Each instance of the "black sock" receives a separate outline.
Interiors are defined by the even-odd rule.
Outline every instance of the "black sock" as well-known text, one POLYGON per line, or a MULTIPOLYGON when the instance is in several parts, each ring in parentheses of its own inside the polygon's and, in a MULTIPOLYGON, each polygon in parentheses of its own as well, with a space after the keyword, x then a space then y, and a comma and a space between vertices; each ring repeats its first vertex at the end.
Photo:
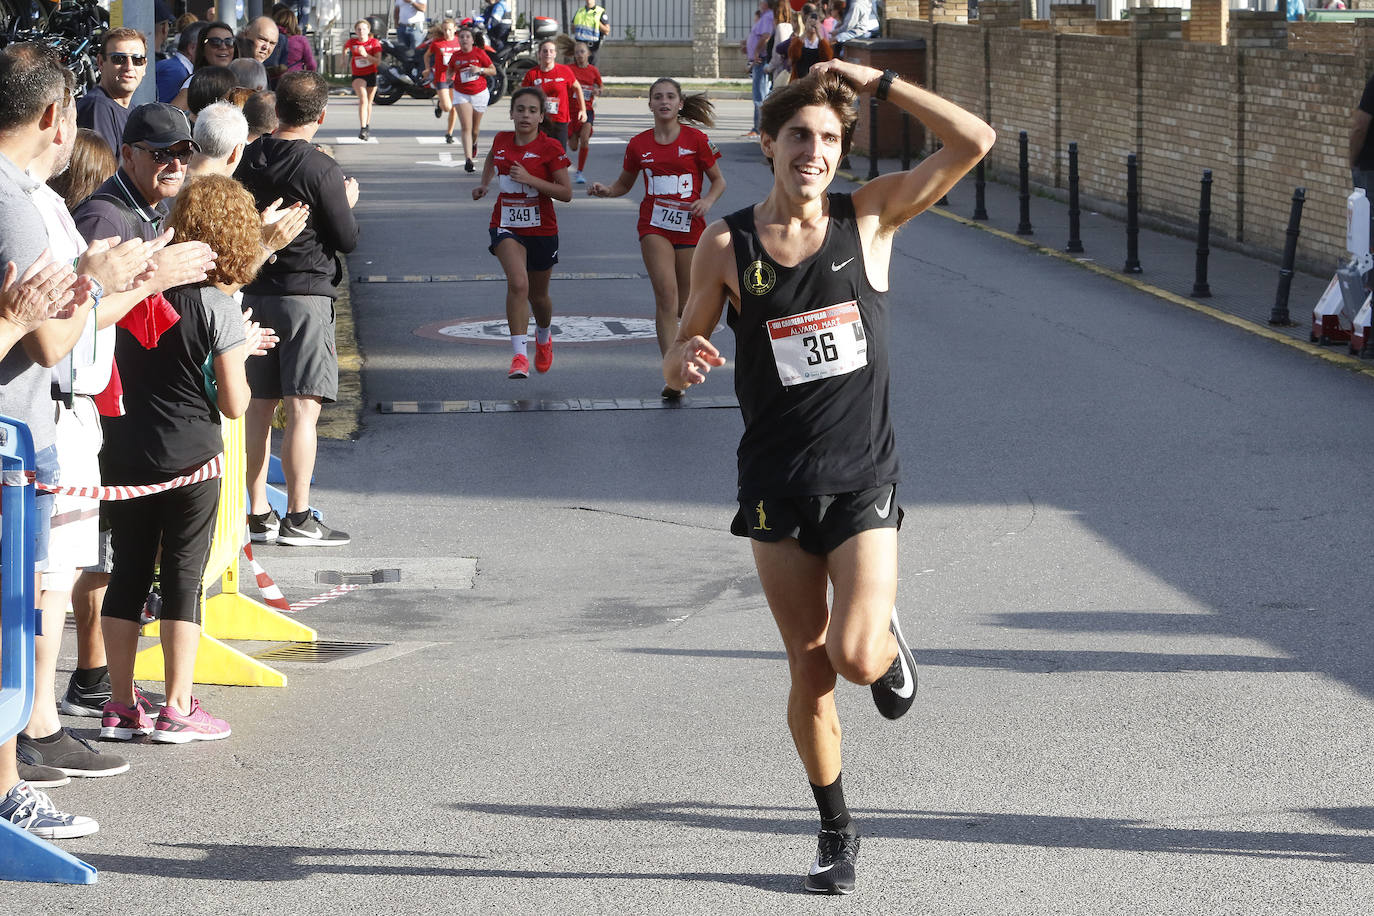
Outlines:
POLYGON ((309 518, 311 514, 309 509, 293 513, 289 512, 286 517, 287 522, 294 526, 298 526, 302 524, 309 518))
POLYGON ((842 783, 842 775, 837 775, 835 781, 824 787, 810 784, 820 815, 822 829, 839 832, 851 835, 857 832, 845 802, 842 783))
POLYGON ((75 669, 74 678, 77 685, 82 688, 86 689, 97 686, 100 682, 107 674, 108 670, 107 666, 83 669, 79 668, 75 669))

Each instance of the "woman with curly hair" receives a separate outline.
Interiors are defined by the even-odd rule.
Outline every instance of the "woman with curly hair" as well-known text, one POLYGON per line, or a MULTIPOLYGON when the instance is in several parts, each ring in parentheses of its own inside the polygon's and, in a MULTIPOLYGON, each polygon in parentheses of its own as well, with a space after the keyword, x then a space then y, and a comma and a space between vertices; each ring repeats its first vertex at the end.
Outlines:
POLYGON ((229 724, 209 714, 192 694, 192 680, 201 628, 201 587, 218 511, 222 454, 221 416, 241 418, 251 399, 243 362, 276 344, 273 330, 261 328, 236 305, 232 295, 253 278, 262 259, 261 222, 251 195, 233 179, 212 175, 195 179, 180 192, 168 221, 179 241, 204 241, 218 256, 204 283, 166 290, 166 309, 151 309, 132 331, 120 326, 116 342, 126 413, 106 420, 101 465, 103 482, 113 485, 150 485, 189 477, 192 482, 107 505, 116 559, 101 614, 111 683, 111 699, 103 710, 101 738, 124 740, 148 734, 154 742, 171 743, 221 739, 231 734, 229 724), (162 594, 160 636, 165 662, 165 702, 155 720, 142 708, 134 689, 133 670, 140 629, 139 617, 157 565, 162 594))

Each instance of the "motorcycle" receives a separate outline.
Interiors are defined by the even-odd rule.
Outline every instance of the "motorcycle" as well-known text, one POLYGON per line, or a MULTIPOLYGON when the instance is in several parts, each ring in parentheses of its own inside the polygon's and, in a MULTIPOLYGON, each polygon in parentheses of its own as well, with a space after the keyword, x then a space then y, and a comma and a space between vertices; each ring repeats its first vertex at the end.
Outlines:
POLYGON ((370 17, 380 21, 373 24, 373 33, 379 36, 382 46, 381 58, 377 71, 377 90, 373 100, 380 105, 391 105, 407 94, 416 99, 427 100, 434 98, 437 92, 423 77, 425 67, 423 50, 409 48, 382 36, 386 36, 386 24, 382 17, 370 17))
POLYGON ((47 45, 56 50, 63 64, 76 78, 75 95, 79 97, 99 83, 99 73, 95 58, 99 48, 92 38, 108 29, 108 14, 93 0, 63 0, 59 2, 30 4, 16 0, 4 0, 0 7, 0 45, 23 41, 31 41, 47 45))
POLYGON ((494 46, 486 30, 482 17, 474 14, 461 21, 460 27, 472 29, 475 45, 484 49, 492 61, 497 73, 487 77, 489 96, 488 104, 495 104, 502 96, 513 92, 521 86, 526 73, 538 66, 537 55, 537 42, 558 35, 558 22, 552 18, 536 17, 534 30, 512 30, 498 46, 494 46))

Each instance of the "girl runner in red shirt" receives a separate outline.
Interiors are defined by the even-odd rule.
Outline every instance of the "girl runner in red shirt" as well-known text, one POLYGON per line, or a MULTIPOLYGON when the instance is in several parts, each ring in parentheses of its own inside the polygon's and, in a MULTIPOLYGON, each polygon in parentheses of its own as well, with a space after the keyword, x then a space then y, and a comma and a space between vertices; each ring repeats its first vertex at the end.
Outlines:
POLYGON ((588 153, 589 141, 592 135, 595 116, 593 107, 595 99, 604 85, 598 68, 589 63, 590 51, 589 46, 584 42, 578 41, 574 47, 573 63, 570 67, 581 88, 585 101, 585 109, 586 117, 579 130, 572 133, 569 139, 570 148, 577 151, 578 156, 574 182, 578 184, 586 184, 583 174, 588 153))
POLYGON ((586 119, 585 102, 580 84, 569 67, 556 63, 557 43, 550 39, 540 43, 538 50, 539 67, 527 70, 522 82, 522 86, 534 86, 541 89, 547 99, 548 109, 548 122, 545 127, 545 133, 559 141, 565 151, 568 147, 569 123, 575 119, 578 126, 586 119))
POLYGON ((477 155, 477 139, 480 122, 487 106, 490 93, 486 78, 496 74, 496 69, 486 51, 474 46, 474 36, 472 30, 464 28, 457 33, 461 48, 450 60, 451 78, 454 88, 454 103, 462 129, 465 158, 465 171, 475 172, 474 160, 477 155))
MULTIPOLYGON (((627 144, 622 173, 611 187, 595 182, 587 192, 594 197, 618 197, 627 193, 642 170, 645 188, 638 224, 641 252, 654 291, 657 339, 662 354, 673 343, 689 292, 692 255, 706 223, 705 215, 724 192, 726 184, 717 163, 721 155, 703 132, 681 122, 690 121, 713 127, 713 106, 703 93, 684 97, 679 83, 667 77, 651 84, 649 106, 655 117, 654 127, 633 137, 627 144), (710 191, 702 195, 703 176, 710 181, 710 191)), ((675 400, 682 392, 665 387, 663 397, 675 400)))
POLYGON ((368 140, 371 109, 376 92, 376 74, 382 51, 381 42, 370 34, 370 24, 365 18, 354 23, 354 36, 345 43, 344 52, 349 58, 352 77, 352 88, 359 101, 358 109, 360 129, 358 136, 360 140, 368 140))
POLYGON ((559 142, 539 131, 546 113, 546 99, 538 87, 522 87, 511 96, 511 117, 516 130, 499 132, 493 139, 483 170, 481 184, 472 191, 474 201, 485 197, 493 178, 499 178, 498 195, 490 224, 490 251, 497 257, 507 277, 506 312, 514 352, 507 378, 526 379, 529 373, 526 338, 531 309, 536 323, 535 369, 547 373, 553 362, 552 322, 553 310, 549 289, 552 268, 558 259, 558 229, 552 200, 571 201, 572 194, 568 160, 559 142))
POLYGON ((448 114, 445 141, 450 144, 454 143, 453 132, 457 117, 453 103, 450 67, 452 58, 460 50, 460 43, 457 37, 457 22, 451 18, 445 18, 440 25, 441 37, 428 44, 425 53, 426 73, 429 77, 431 86, 436 89, 435 118, 448 114))

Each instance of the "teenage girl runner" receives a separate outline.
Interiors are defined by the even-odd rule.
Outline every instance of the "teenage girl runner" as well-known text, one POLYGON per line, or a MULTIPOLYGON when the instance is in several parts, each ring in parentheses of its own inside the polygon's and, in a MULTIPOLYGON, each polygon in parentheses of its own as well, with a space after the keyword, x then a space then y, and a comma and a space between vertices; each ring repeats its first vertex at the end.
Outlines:
POLYGON ((592 135, 595 116, 593 107, 595 99, 600 93, 603 83, 600 70, 589 62, 590 52, 587 43, 579 41, 574 45, 573 63, 570 67, 581 88, 585 101, 585 110, 586 118, 579 129, 571 134, 569 140, 570 149, 578 151, 577 167, 574 177, 574 183, 586 184, 583 174, 588 153, 589 141, 592 135))
POLYGON ((494 177, 499 177, 498 194, 490 225, 490 251, 498 258, 507 277, 506 310, 514 354, 507 377, 515 380, 529 377, 526 336, 531 309, 536 323, 535 370, 546 373, 553 363, 552 322, 553 307, 549 292, 552 268, 558 259, 558 233, 553 200, 572 201, 569 162, 559 142, 539 131, 546 113, 546 98, 537 87, 522 87, 511 96, 511 116, 515 129, 496 133, 484 164, 481 184, 472 191, 474 201, 485 196, 494 177))
MULTIPOLYGON (((480 122, 487 106, 490 93, 486 78, 496 74, 496 69, 485 50, 475 47, 473 31, 465 28, 458 31, 459 49, 450 59, 451 77, 454 88, 454 104, 461 124, 465 158, 465 172, 475 172, 474 160, 477 155, 477 139, 480 122)), ((452 120, 450 120, 450 136, 452 131, 452 120)))
POLYGON ((448 115, 445 141, 450 144, 454 143, 453 132, 457 117, 453 102, 450 66, 453 57, 461 47, 457 35, 457 22, 451 18, 445 18, 439 26, 440 37, 428 43, 425 53, 426 72, 429 76, 431 85, 436 89, 435 116, 448 115))
POLYGON ((558 140, 566 152, 571 121, 578 126, 586 119, 585 104, 580 84, 568 66, 556 63, 557 43, 552 38, 541 42, 538 47, 538 66, 527 71, 522 82, 522 86, 533 86, 541 89, 547 99, 548 117, 545 131, 551 137, 558 140))
POLYGON ((382 47, 380 41, 371 35, 369 21, 360 18, 354 25, 354 36, 345 42, 344 51, 349 58, 352 77, 352 88, 359 101, 359 139, 366 141, 369 136, 370 115, 376 91, 376 76, 381 57, 382 47))
MULTIPOLYGON (((618 197, 627 193, 635 182, 637 173, 643 171, 645 191, 638 222, 641 253, 654 290, 656 330, 661 355, 676 339, 679 320, 689 294, 692 256, 705 225, 705 215, 724 192, 726 184, 717 163, 721 154, 702 131, 681 122, 690 121, 713 127, 713 106, 703 93, 684 97, 679 83, 670 78, 660 78, 650 86, 649 108, 654 113, 654 127, 635 136, 627 143, 622 173, 611 187, 595 182, 587 192, 594 197, 618 197), (703 176, 710 180, 710 191, 702 195, 703 176)), ((661 396, 672 400, 681 396, 681 391, 665 386, 661 396)))

